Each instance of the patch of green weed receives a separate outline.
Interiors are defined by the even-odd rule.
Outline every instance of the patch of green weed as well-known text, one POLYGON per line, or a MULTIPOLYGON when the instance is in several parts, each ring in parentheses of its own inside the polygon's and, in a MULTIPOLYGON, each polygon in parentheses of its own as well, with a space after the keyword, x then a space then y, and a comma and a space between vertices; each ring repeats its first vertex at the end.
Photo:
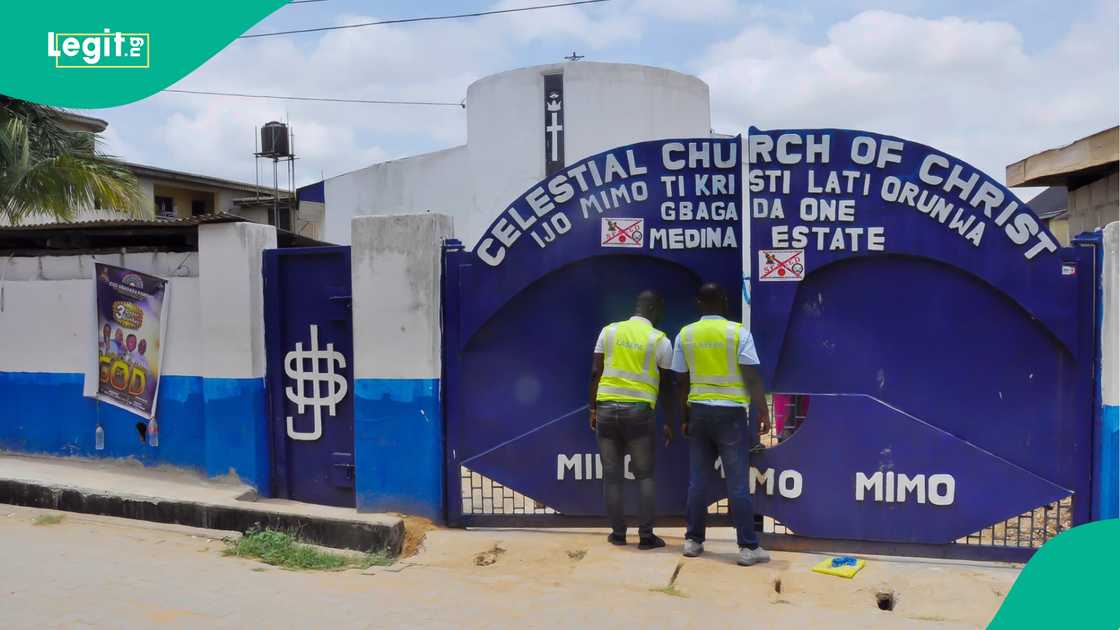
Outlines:
POLYGON ((372 551, 360 557, 329 552, 300 542, 294 533, 254 527, 238 540, 230 542, 223 555, 256 559, 271 565, 293 570, 338 570, 350 568, 365 569, 374 566, 386 566, 392 564, 394 557, 385 551, 372 551))
POLYGON ((56 525, 62 522, 65 516, 61 514, 44 514, 36 517, 33 522, 33 525, 38 526, 56 525))
POLYGON ((675 585, 669 585, 664 587, 658 588, 651 588, 650 591, 655 592, 661 593, 672 596, 685 598, 687 595, 675 587, 675 585))

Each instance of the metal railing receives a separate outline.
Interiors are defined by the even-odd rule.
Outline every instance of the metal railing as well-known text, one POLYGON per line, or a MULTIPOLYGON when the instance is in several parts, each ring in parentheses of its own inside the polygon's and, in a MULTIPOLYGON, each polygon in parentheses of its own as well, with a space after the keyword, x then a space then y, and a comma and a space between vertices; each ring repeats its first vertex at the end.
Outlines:
POLYGON ((463 515, 547 515, 558 514, 555 510, 504 485, 478 473, 461 466, 460 471, 461 501, 463 515))
POLYGON ((1060 500, 1037 508, 984 528, 955 541, 958 544, 1006 547, 1037 548, 1060 533, 1072 527, 1072 513, 1073 497, 1067 497, 1060 500))
MULTIPOLYGON (((1072 527, 1072 497, 1067 497, 991 525, 957 540, 956 544, 976 546, 1029 548, 1037 548, 1063 531, 1072 527)), ((460 495, 462 514, 466 516, 547 516, 560 514, 555 509, 465 467, 460 467, 460 495)), ((786 406, 782 415, 785 421, 780 432, 775 421, 769 432, 760 436, 760 443, 766 447, 772 447, 791 436, 809 417, 807 397, 799 395, 778 395, 779 404, 786 406)), ((769 534, 794 535, 793 531, 772 517, 762 515, 756 518, 756 529, 769 534)), ((730 515, 726 498, 709 505, 708 514, 724 516, 730 515)), ((776 420, 774 396, 767 396, 772 418, 776 420)))

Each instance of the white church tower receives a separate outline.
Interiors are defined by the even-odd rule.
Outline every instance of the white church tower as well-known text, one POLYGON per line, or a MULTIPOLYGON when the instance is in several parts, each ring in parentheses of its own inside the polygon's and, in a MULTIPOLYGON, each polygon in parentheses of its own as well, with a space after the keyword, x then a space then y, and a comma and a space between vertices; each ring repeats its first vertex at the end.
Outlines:
POLYGON ((470 85, 466 94, 467 144, 453 148, 376 164, 325 180, 325 220, 323 240, 346 244, 350 243, 350 222, 353 216, 437 212, 453 216, 456 236, 470 249, 504 206, 546 175, 588 156, 628 143, 676 137, 701 137, 711 135, 709 92, 707 84, 695 77, 664 69, 637 65, 579 61, 518 69, 482 78, 470 85))

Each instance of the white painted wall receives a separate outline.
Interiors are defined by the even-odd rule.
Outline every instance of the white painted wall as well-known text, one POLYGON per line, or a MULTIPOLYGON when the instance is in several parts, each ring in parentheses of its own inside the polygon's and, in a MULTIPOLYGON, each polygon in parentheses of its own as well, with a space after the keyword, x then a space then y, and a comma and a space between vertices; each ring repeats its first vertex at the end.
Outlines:
POLYGON ((241 378, 262 377, 265 372, 265 356, 263 322, 263 281, 261 273, 263 249, 276 248, 276 231, 274 227, 252 223, 223 223, 198 226, 200 274, 199 306, 205 317, 205 333, 195 340, 196 348, 201 348, 205 361, 201 374, 208 377, 227 378, 241 378))
POLYGON ((3 295, 0 305, 0 372, 96 373, 96 333, 93 278, 95 261, 116 265, 170 279, 167 335, 164 348, 164 374, 238 378, 263 376, 265 368, 261 263, 263 249, 276 247, 275 227, 248 223, 225 223, 199 226, 199 252, 171 252, 65 256, 0 258, 0 285, 3 295))
POLYGON ((480 79, 467 89, 467 145, 442 151, 378 164, 325 180, 326 213, 323 240, 350 244, 350 219, 356 216, 435 212, 451 216, 457 236, 472 248, 500 210, 544 176, 544 137, 543 76, 563 72, 565 96, 565 155, 567 163, 628 143, 674 137, 702 137, 710 135, 709 87, 698 78, 663 69, 637 65, 579 62, 517 69, 480 79))
MULTIPOLYGON (((0 313, 0 372, 84 373, 96 367, 96 330, 93 282, 91 278, 58 280, 6 280, 3 284, 3 304, 0 313)), ((197 278, 170 278, 170 299, 168 303, 168 338, 164 341, 163 374, 176 375, 197 375, 202 373, 202 361, 198 351, 201 321, 199 306, 199 283, 197 278)))
POLYGON ((198 252, 152 252, 144 253, 0 258, 0 281, 3 297, 0 307, 0 372, 82 373, 96 367, 94 288, 92 281, 95 261, 124 267, 170 279, 171 285, 168 336, 164 350, 164 374, 187 375, 201 374, 202 362, 197 349, 201 323, 199 307, 198 252))
POLYGON ((1104 405, 1113 406, 1120 405, 1120 222, 1114 221, 1103 228, 1104 254, 1104 264, 1102 281, 1103 289, 1102 362, 1102 401, 1104 405))
POLYGON ((351 244, 351 221, 355 216, 423 213, 433 211, 455 216, 453 209, 471 209, 476 206, 471 181, 469 155, 466 146, 378 164, 325 181, 325 216, 322 240, 333 243, 351 244))
POLYGON ((357 217, 353 220, 352 279, 354 342, 354 378, 410 379, 439 379, 441 373, 440 278, 442 241, 452 236, 451 219, 444 214, 357 217))
POLYGON ((69 280, 65 281, 27 281, 5 282, 3 286, 3 303, 0 315, 0 371, 17 372, 84 373, 94 360, 96 349, 89 353, 95 329, 92 280, 69 280))

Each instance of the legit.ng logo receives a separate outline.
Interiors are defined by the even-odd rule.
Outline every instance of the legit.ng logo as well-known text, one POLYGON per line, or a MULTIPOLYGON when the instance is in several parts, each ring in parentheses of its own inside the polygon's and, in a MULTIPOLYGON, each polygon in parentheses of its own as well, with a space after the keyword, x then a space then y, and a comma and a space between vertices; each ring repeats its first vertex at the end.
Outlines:
POLYGON ((112 32, 107 27, 100 33, 78 33, 48 32, 48 56, 53 58, 56 68, 64 69, 87 68, 114 69, 145 69, 150 67, 151 59, 151 33, 112 32))

